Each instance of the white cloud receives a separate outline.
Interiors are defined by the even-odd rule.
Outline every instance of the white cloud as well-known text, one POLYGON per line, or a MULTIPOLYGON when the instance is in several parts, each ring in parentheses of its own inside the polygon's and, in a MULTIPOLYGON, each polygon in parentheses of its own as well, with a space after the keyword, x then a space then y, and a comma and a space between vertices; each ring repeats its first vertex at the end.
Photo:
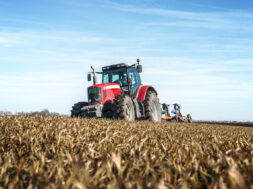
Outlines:
POLYGON ((189 20, 203 21, 220 22, 224 22, 224 23, 228 21, 227 19, 234 18, 240 18, 238 19, 245 18, 253 18, 253 13, 251 12, 233 11, 213 12, 197 12, 183 11, 166 9, 154 8, 138 8, 131 6, 121 6, 123 5, 113 3, 111 7, 122 11, 138 13, 143 14, 154 15, 167 16, 172 17, 189 20))
POLYGON ((233 30, 242 31, 248 31, 253 32, 253 21, 252 23, 253 16, 253 12, 247 11, 249 12, 243 11, 229 11, 229 10, 217 12, 195 12, 185 11, 166 9, 156 8, 152 8, 136 6, 130 3, 127 4, 117 3, 114 1, 96 1, 92 3, 90 2, 88 3, 76 0, 65 1, 67 3, 79 7, 96 6, 113 9, 119 11, 140 14, 158 16, 164 17, 173 18, 174 21, 170 22, 154 22, 144 23, 144 25, 152 27, 153 26, 158 26, 181 27, 185 27, 213 29, 217 29, 230 30, 230 32, 236 32, 233 30))
POLYGON ((84 74, 80 73, 68 72, 57 72, 29 72, 5 74, 0 75, 0 98, 6 100, 1 100, 0 107, 6 109, 13 111, 32 111, 41 110, 45 108, 51 109, 49 111, 54 111, 62 113, 69 113, 72 105, 77 101, 83 101, 86 96, 86 86, 90 84, 85 81, 84 74))
POLYGON ((39 43, 41 44, 50 43, 50 45, 57 43, 73 45, 89 43, 93 43, 112 42, 116 41, 116 39, 112 38, 98 36, 95 34, 81 32, 63 31, 58 30, 54 31, 32 30, 23 30, 21 31, 11 31, 3 32, 5 31, 0 32, 0 45, 15 46, 18 44, 25 45, 30 45, 39 43))
POLYGON ((176 27, 186 27, 197 28, 214 29, 231 30, 233 33, 234 31, 235 30, 240 30, 253 32, 253 27, 252 25, 253 23, 242 24, 239 22, 225 22, 227 23, 216 21, 193 21, 173 21, 171 22, 162 22, 146 23, 145 25, 152 27, 153 26, 157 26, 176 27))
POLYGON ((15 46, 19 44, 20 44, 24 43, 22 42, 22 38, 18 37, 20 36, 14 35, 8 35, 1 33, 0 34, 0 48, 1 46, 6 47, 10 47, 15 46))
POLYGON ((64 2, 72 5, 81 7, 92 6, 100 6, 106 8, 110 8, 118 10, 127 12, 131 12, 150 15, 154 15, 167 16, 185 19, 190 20, 215 21, 219 20, 222 21, 221 17, 222 18, 253 18, 253 13, 249 11, 248 12, 244 11, 229 11, 229 10, 217 12, 196 12, 184 11, 168 9, 156 8, 141 7, 139 6, 137 7, 131 3, 118 3, 114 1, 110 0, 97 1, 89 2, 89 3, 77 0, 69 0, 64 2))

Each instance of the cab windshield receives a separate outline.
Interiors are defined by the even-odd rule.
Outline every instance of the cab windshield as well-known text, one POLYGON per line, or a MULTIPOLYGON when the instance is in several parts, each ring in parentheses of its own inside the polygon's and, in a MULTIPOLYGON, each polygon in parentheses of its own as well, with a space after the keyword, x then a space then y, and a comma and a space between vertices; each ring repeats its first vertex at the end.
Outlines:
POLYGON ((119 70, 115 70, 105 71, 103 74, 103 83, 117 83, 122 87, 126 87, 127 89, 128 85, 127 71, 126 69, 123 69, 119 70))

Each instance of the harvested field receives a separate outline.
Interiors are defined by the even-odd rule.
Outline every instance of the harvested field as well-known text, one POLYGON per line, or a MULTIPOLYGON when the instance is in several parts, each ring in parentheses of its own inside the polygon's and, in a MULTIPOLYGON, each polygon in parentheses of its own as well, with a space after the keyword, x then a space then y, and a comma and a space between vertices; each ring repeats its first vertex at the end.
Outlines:
POLYGON ((37 116, 30 116, 20 115, 18 116, 0 116, 0 188, 25 188, 29 187, 48 188, 253 188, 253 128, 248 127, 224 126, 193 123, 157 123, 140 121, 131 122, 96 119, 84 119, 63 117, 37 116))

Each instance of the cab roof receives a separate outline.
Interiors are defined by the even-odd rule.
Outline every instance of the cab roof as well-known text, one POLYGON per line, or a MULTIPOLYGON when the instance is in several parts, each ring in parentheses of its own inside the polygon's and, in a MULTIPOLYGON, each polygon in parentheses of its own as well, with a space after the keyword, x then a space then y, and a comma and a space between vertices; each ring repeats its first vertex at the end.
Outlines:
POLYGON ((108 66, 102 67, 102 71, 117 70, 115 69, 125 68, 129 67, 129 65, 125 63, 119 63, 121 64, 116 64, 108 66))

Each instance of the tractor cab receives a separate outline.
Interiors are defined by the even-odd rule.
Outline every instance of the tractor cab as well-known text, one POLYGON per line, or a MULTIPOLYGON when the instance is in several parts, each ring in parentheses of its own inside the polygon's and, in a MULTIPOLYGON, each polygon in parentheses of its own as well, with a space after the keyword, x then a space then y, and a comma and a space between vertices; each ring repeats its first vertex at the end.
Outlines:
POLYGON ((133 96, 142 83, 141 82, 140 74, 138 73, 141 73, 142 69, 141 65, 133 65, 129 66, 128 64, 122 63, 120 64, 119 64, 108 66, 102 68, 103 72, 102 73, 102 83, 118 83, 123 93, 131 94, 129 95, 132 96, 133 96))

